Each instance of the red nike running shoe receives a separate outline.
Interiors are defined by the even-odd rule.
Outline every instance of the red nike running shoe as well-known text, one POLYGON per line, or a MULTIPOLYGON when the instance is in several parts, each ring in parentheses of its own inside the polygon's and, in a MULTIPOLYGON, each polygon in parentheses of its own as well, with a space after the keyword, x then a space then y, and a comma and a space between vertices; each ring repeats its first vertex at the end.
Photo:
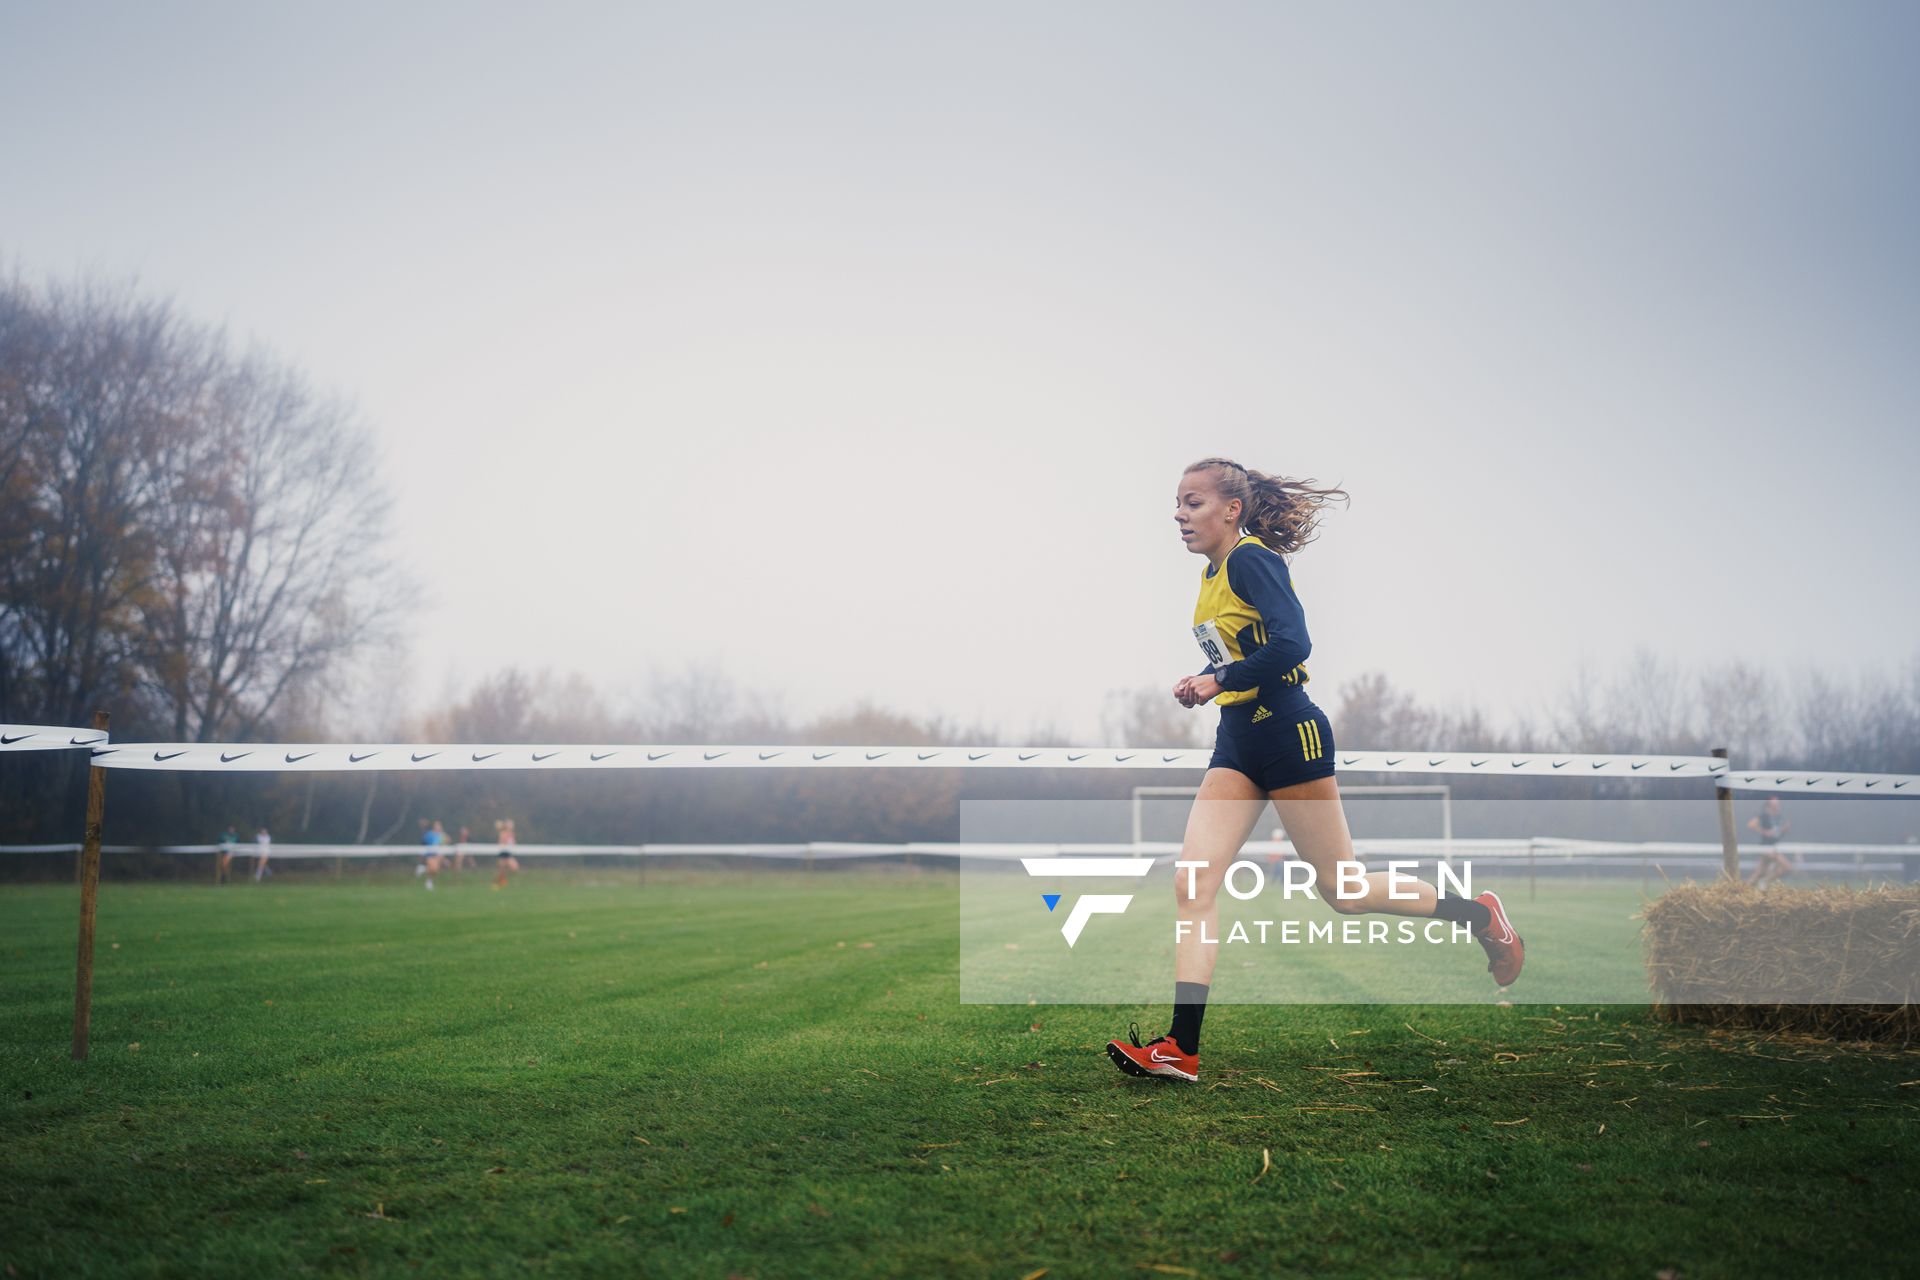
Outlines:
POLYGON ((1501 987, 1510 986, 1519 976, 1523 968, 1525 953, 1524 942, 1513 928, 1497 894, 1490 891, 1478 895, 1475 900, 1488 908, 1491 916, 1490 924, 1477 935, 1489 959, 1488 970, 1501 987))
POLYGON ((1198 1078, 1198 1055, 1181 1052, 1176 1041, 1165 1035, 1143 1045, 1139 1039, 1137 1024, 1130 1024, 1129 1035, 1130 1045, 1115 1040, 1108 1043, 1107 1052, 1116 1066, 1127 1074, 1135 1076, 1160 1076, 1196 1082, 1198 1078))

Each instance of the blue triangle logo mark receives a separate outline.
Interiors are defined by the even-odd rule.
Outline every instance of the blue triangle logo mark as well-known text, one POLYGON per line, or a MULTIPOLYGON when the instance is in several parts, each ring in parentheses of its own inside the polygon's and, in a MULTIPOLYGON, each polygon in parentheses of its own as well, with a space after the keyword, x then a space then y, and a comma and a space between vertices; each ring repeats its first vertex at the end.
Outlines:
POLYGON ((1057 894, 1045 894, 1041 895, 1050 913, 1057 907, 1062 895, 1057 894))

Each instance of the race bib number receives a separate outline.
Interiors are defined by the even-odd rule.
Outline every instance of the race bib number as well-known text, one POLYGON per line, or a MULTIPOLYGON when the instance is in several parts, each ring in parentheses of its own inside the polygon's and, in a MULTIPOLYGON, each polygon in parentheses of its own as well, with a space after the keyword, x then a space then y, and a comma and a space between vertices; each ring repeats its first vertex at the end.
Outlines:
POLYGON ((1230 660, 1226 645, 1220 634, 1215 621, 1210 620, 1193 627, 1194 636, 1208 662, 1216 667, 1226 665, 1230 660))

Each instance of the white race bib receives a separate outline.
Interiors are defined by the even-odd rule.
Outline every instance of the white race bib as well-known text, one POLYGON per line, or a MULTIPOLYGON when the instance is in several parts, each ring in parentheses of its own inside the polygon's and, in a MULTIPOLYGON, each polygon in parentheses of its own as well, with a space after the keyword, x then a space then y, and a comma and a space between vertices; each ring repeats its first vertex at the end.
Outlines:
POLYGON ((1231 660, 1225 643, 1213 619, 1193 627, 1193 634, 1208 662, 1217 667, 1225 665, 1231 660))

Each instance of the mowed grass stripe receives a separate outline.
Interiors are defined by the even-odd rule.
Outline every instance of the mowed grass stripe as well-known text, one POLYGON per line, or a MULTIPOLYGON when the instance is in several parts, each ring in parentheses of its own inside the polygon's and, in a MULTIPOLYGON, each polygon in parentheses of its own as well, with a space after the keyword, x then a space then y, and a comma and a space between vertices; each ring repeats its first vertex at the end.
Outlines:
POLYGON ((93 1061, 64 1059, 71 994, 72 889, 8 889, 0 902, 6 975, 0 1025, 0 1174, 10 1199, 0 1258, 23 1274, 400 1272, 811 1275, 1104 1275, 1159 1263, 1206 1275, 1647 1274, 1667 1266, 1694 1275, 1897 1270, 1907 1251, 1892 1224, 1912 1205, 1915 1056, 1715 1036, 1654 1025, 1640 1009, 1217 1007, 1209 1016, 1202 1088, 1128 1080, 1111 1071, 1098 1046, 1136 1016, 1153 1035, 1166 1009, 958 1005, 957 901, 949 879, 846 872, 637 881, 531 873, 495 894, 485 868, 424 894, 415 881, 105 887, 93 1061))

